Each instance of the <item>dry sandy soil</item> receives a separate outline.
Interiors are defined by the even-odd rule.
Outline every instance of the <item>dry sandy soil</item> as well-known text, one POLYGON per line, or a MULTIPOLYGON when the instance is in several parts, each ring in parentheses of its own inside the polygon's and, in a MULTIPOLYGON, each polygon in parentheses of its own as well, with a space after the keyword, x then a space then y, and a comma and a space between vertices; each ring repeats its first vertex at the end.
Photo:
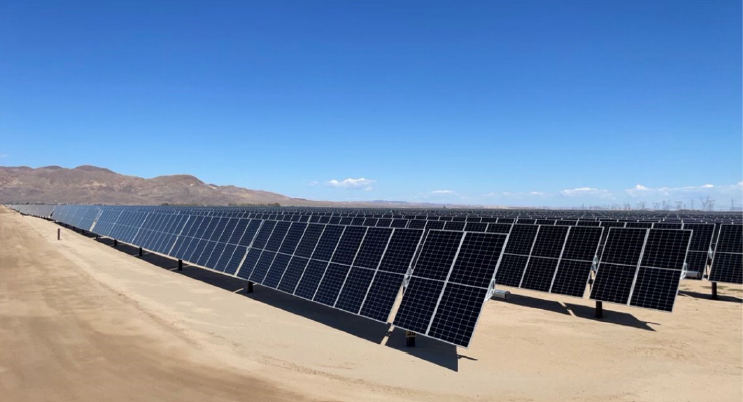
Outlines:
POLYGON ((132 247, 111 248, 108 243, 62 229, 62 241, 56 241, 57 225, 37 218, 23 217, 0 207, 0 401, 299 401, 303 400, 344 401, 735 401, 743 400, 742 293, 740 287, 723 286, 720 301, 708 300, 709 282, 685 281, 673 315, 607 304, 604 320, 594 320, 592 302, 515 289, 511 301, 488 301, 470 349, 459 349, 419 336, 417 348, 406 348, 399 329, 387 337, 388 327, 263 288, 249 295, 239 292, 245 283, 190 266, 178 273, 174 261, 150 254, 138 259, 132 247))

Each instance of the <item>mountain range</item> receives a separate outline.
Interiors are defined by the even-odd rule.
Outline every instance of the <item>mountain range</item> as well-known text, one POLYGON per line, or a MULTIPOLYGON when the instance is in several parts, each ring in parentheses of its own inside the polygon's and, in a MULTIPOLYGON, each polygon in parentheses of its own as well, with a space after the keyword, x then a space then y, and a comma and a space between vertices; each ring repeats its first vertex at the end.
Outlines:
POLYGON ((261 205, 276 204, 284 206, 389 207, 393 208, 412 207, 439 208, 442 204, 417 204, 400 201, 386 201, 382 200, 355 202, 316 201, 291 197, 267 191, 248 189, 230 185, 218 185, 205 183, 194 176, 185 174, 159 176, 150 179, 120 174, 105 168, 88 165, 83 165, 73 168, 66 168, 58 166, 49 166, 34 168, 25 166, 13 167, 0 167, 0 203, 59 203, 82 204, 137 205, 261 205))

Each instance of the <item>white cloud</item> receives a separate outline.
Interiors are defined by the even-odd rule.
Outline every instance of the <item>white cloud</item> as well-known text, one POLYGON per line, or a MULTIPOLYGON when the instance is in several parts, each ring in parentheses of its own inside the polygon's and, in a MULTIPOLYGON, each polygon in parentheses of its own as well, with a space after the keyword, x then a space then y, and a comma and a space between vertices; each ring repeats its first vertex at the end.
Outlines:
POLYGON ((310 186, 316 186, 318 183, 319 185, 318 181, 311 181, 307 184, 310 186))
POLYGON ((560 193, 561 194, 568 197, 587 197, 610 198, 614 198, 611 192, 605 189, 594 188, 588 187, 581 187, 577 188, 561 190, 560 193))
POLYGON ((698 186, 666 187, 661 187, 653 188, 644 186, 639 184, 631 188, 625 189, 625 193, 629 196, 635 198, 639 197, 659 199, 663 197, 674 197, 695 198, 709 195, 710 197, 719 196, 730 196, 739 197, 743 188, 743 181, 732 185, 723 185, 705 184, 698 186))
POLYGON ((451 190, 435 190, 430 193, 434 194, 454 194, 455 192, 451 190))
POLYGON ((551 195, 544 192, 539 191, 523 192, 516 192, 504 191, 502 192, 493 192, 487 193, 483 196, 490 198, 510 198, 521 199, 531 197, 546 197, 551 195))
POLYGON ((325 184, 330 187, 342 188, 351 189, 363 189, 368 191, 372 189, 372 184, 376 182, 376 180, 369 179, 363 178, 347 178, 340 181, 334 179, 326 182, 325 184))

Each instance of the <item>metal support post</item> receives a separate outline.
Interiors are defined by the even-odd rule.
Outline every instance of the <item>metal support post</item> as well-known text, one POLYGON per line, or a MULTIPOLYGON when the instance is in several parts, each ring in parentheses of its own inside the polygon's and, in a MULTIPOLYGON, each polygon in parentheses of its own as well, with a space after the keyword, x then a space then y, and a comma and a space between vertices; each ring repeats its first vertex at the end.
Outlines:
POLYGON ((141 258, 143 255, 143 251, 142 247, 139 247, 138 252, 138 254, 141 258))
POLYGON ((253 293, 254 291, 254 283, 252 281, 248 281, 246 289, 246 293, 253 293))
POLYGON ((406 331, 406 346, 409 347, 415 347, 416 339, 416 333, 412 331, 406 331))
POLYGON ((182 271, 183 269, 183 262, 180 258, 178 261, 178 271, 182 271))
POLYGON ((57 235, 57 240, 61 240, 61 230, 62 229, 58 228, 57 235))
POLYGON ((712 282, 712 290, 711 299, 716 300, 718 300, 717 283, 718 282, 712 282))
POLYGON ((595 314, 596 318, 603 318, 603 308, 602 301, 596 301, 595 314))
POLYGON ((113 239, 113 247, 117 247, 118 246, 118 242, 117 239, 113 239))

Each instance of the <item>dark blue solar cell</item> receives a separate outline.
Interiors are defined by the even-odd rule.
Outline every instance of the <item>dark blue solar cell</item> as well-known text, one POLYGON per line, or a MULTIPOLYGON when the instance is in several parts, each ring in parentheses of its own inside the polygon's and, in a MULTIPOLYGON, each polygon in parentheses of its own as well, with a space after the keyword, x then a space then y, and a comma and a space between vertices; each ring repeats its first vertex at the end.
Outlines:
POLYGON ((620 265, 601 263, 597 271, 595 279, 591 289, 591 299, 622 304, 626 304, 630 296, 631 289, 637 268, 634 266, 620 265))
POLYGON ((327 225, 313 253, 312 258, 318 260, 329 261, 334 252, 345 226, 327 225))
POLYGON ((504 254, 501 259, 500 265, 498 266, 496 274, 496 284, 501 285, 515 287, 519 286, 525 269, 528 262, 528 256, 504 254))
POLYGON ((297 247, 295 251, 295 255, 307 258, 311 257, 321 235, 322 235, 325 225, 317 224, 309 224, 306 229, 302 238, 297 247))
POLYGON ((254 270, 261 255, 262 251, 258 249, 249 249, 244 262, 238 271, 237 276, 247 280, 251 277, 253 270, 254 270))
POLYGON ((375 271, 366 269, 354 267, 350 271, 342 288, 335 307, 353 313, 358 313, 365 298, 373 277, 375 271))
POLYGON ((276 255, 276 253, 268 251, 264 251, 259 259, 257 264, 250 277, 250 280, 254 282, 261 283, 263 282, 264 278, 270 267, 276 255))
POLYGON ((280 249, 280 252, 287 254, 293 254, 299 242, 302 238, 306 228, 307 224, 304 223, 294 222, 291 226, 285 237, 280 249))
POLYGON ((364 316, 378 321, 387 322, 394 303, 403 283, 404 276, 400 274, 396 274, 378 271, 372 282, 365 300, 361 309, 360 314, 364 316))
POLYGON ((480 233, 474 232, 467 232, 461 246, 452 270, 449 276, 449 281, 467 285, 487 288, 490 284, 497 267, 500 256, 506 242, 506 236, 501 234, 480 233))
POLYGON ((326 305, 333 306, 339 294, 349 270, 348 266, 332 263, 328 267, 313 300, 326 305))
POLYGON ((351 265, 358 250, 359 245, 364 237, 367 228, 364 227, 348 226, 345 230, 332 257, 332 262, 348 265, 351 265))
POLYGON ((289 263, 291 256, 284 254, 278 253, 274 259, 268 272, 263 282, 263 285, 273 288, 277 287, 289 263))
POLYGON ((206 266, 207 262, 213 251, 217 243, 216 243, 212 241, 208 241, 205 246, 204 249, 196 262, 197 262, 197 264, 202 266, 206 266))
POLYGON ((291 223, 287 221, 279 221, 276 225, 267 243, 266 244, 265 249, 271 251, 278 251, 288 230, 291 225, 291 223))
POLYGON ((215 243, 213 250, 210 255, 206 261, 205 266, 209 268, 216 269, 222 271, 224 267, 218 267, 217 264, 225 249, 226 243, 215 243))
MULTIPOLYGON (((236 246, 234 251, 228 261, 224 262, 222 266, 226 267, 225 268, 224 272, 231 275, 234 275, 247 252, 247 248, 240 246, 236 246)), ((230 244, 228 247, 232 247, 230 244)))
POLYGON ((513 225, 512 229, 511 229, 508 241, 506 246, 505 253, 523 255, 529 255, 540 226, 534 225, 513 225))
POLYGON ((379 264, 393 231, 392 229, 376 228, 369 228, 358 250, 358 253, 354 260, 353 265, 372 269, 376 269, 379 264))
POLYGON ((406 273, 411 263, 416 251, 422 235, 424 231, 417 229, 396 229, 392 235, 379 267, 379 270, 395 273, 406 273))
POLYGON ((326 269, 328 263, 316 260, 311 260, 307 266, 301 279, 295 291, 295 295, 312 300, 326 269))
POLYGON ((423 334, 427 333, 429 323, 435 309, 444 286, 444 282, 414 277, 412 277, 405 291, 394 321, 395 326, 401 328, 423 334))
POLYGON ((413 271, 413 275, 419 277, 440 280, 445 280, 451 268, 462 238, 465 232, 443 231, 430 231, 426 239, 413 271))
POLYGON ((224 229, 219 237, 216 241, 223 243, 227 243, 236 228, 238 221, 239 220, 235 218, 231 218, 226 222, 224 229))
POLYGON ((296 287, 305 269, 309 260, 308 259, 295 256, 291 260, 278 286, 278 289, 291 294, 294 293, 296 287))
POLYGON ((251 220, 245 219, 237 219, 234 230, 226 242, 230 244, 238 244, 245 231, 247 227, 251 220))
POLYGON ((252 244, 261 225, 263 221, 255 219, 257 220, 251 220, 246 229, 244 233, 240 239, 238 243, 240 246, 244 246, 248 247, 252 244))
POLYGON ((254 239, 251 247, 256 248, 263 249, 268 241, 275 226, 277 222, 275 221, 263 221, 263 223, 254 239))
MULTIPOLYGON (((225 244, 224 249, 215 264, 216 269, 221 270, 219 271, 225 272, 228 264, 230 261, 234 253, 237 246, 230 244, 225 244)), ((234 275, 234 270, 232 272, 234 275)))

